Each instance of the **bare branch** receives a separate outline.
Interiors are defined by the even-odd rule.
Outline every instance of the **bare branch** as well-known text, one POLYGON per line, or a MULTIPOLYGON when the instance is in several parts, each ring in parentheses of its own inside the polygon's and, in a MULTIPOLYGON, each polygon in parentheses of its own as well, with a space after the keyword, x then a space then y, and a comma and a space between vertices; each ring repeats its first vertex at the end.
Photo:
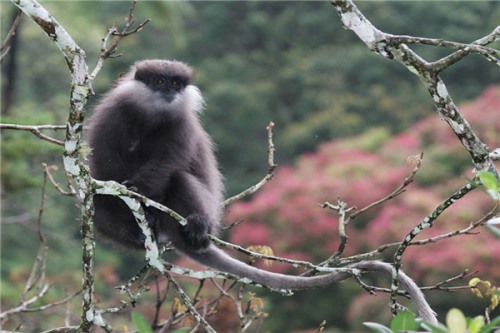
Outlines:
MULTIPOLYGON (((416 75, 423 81, 431 95, 441 117, 445 120, 471 156, 477 171, 490 171, 500 180, 500 175, 489 156, 487 145, 479 139, 467 121, 459 111, 448 92, 444 82, 440 79, 439 74, 442 68, 426 61, 413 51, 405 44, 390 45, 387 41, 396 36, 382 32, 372 25, 358 9, 351 0, 332 0, 332 3, 339 14, 345 27, 355 32, 362 41, 374 52, 386 58, 395 60, 402 64, 411 72, 416 75)), ((496 29, 493 33, 477 41, 477 45, 483 45, 497 39, 500 29, 496 29)))
MULTIPOLYGON (((335 252, 325 263, 326 266, 333 264, 339 257, 344 251, 348 240, 348 237, 346 231, 346 227, 349 222, 351 217, 347 214, 352 210, 356 208, 354 207, 347 208, 347 203, 344 202, 337 198, 337 205, 333 205, 327 202, 319 206, 324 208, 328 208, 332 210, 337 211, 339 215, 339 224, 338 229, 339 233, 340 241, 338 248, 335 252)), ((317 272, 311 272, 312 275, 317 272)))
POLYGON ((18 27, 21 21, 21 15, 22 13, 19 9, 10 28, 5 38, 0 47, 0 64, 4 62, 3 61, 6 57, 10 51, 11 47, 11 42, 12 38, 16 35, 18 27))
POLYGON ((46 129, 57 130, 62 129, 66 129, 66 126, 48 125, 33 126, 29 126, 13 124, 0 124, 0 129, 11 129, 18 130, 29 131, 39 138, 48 142, 56 144, 64 147, 64 142, 53 138, 41 133, 41 130, 46 129))
MULTIPOLYGON (((498 59, 494 58, 489 50, 473 46, 461 48, 454 56, 458 59, 449 58, 449 64, 441 63, 435 64, 427 62, 404 43, 409 41, 406 36, 395 36, 382 32, 372 25, 356 7, 351 0, 332 0, 332 3, 339 14, 345 27, 355 32, 362 41, 373 51, 386 58, 398 61, 419 77, 423 81, 431 95, 440 115, 448 124, 473 159, 476 171, 489 171, 499 180, 500 175, 491 158, 486 144, 479 139, 467 121, 459 111, 448 92, 446 86, 439 76, 439 72, 464 55, 461 53, 479 52, 489 60, 498 63, 498 59), (399 39, 399 43, 390 42, 399 39)), ((424 229, 430 226, 439 215, 456 201, 474 189, 474 185, 468 183, 440 205, 405 237, 395 254, 391 290, 391 305, 393 313, 397 313, 396 292, 398 285, 398 276, 401 263, 402 255, 413 239, 417 235, 424 229)), ((499 27, 494 32, 477 41, 476 44, 484 46, 499 38, 499 27)), ((431 43, 432 40, 414 39, 416 41, 431 43)))
MULTIPOLYGON (((390 35, 387 40, 388 45, 396 46, 402 44, 418 44, 436 46, 458 49, 460 51, 435 62, 436 66, 439 62, 439 71, 441 71, 448 67, 455 62, 472 53, 476 53, 483 56, 488 60, 500 66, 499 56, 500 58, 500 51, 479 45, 475 42, 468 44, 448 41, 441 39, 436 39, 399 35, 390 35)), ((495 32, 491 33, 494 35, 499 33, 495 32)))
POLYGON ((97 62, 96 66, 90 75, 90 79, 92 82, 102 68, 106 59, 119 57, 120 55, 116 53, 118 46, 122 40, 126 37, 141 31, 144 27, 150 20, 148 19, 143 22, 133 29, 131 28, 134 23, 135 9, 136 4, 138 0, 134 0, 129 10, 129 13, 125 20, 125 24, 123 29, 119 31, 116 25, 113 25, 108 31, 106 35, 102 40, 101 55, 97 62))
POLYGON ((45 163, 41 163, 44 169, 44 174, 50 181, 54 187, 61 195, 68 196, 76 196, 76 191, 74 189, 69 181, 68 186, 70 189, 70 191, 64 191, 60 186, 54 179, 50 171, 51 170, 57 171, 58 167, 54 165, 49 166, 45 163))
POLYGON ((45 235, 42 229, 42 219, 45 208, 45 202, 47 182, 47 173, 44 173, 44 178, 41 190, 41 195, 38 216, 36 222, 36 228, 40 243, 39 249, 30 273, 21 296, 20 304, 16 307, 7 310, 0 313, 0 320, 3 321, 15 314, 34 312, 40 312, 61 305, 66 304, 75 297, 81 293, 81 290, 61 300, 35 307, 30 306, 42 299, 47 293, 50 287, 50 286, 46 281, 46 261, 48 248, 45 235), (28 299, 28 295, 36 289, 35 294, 28 299))
POLYGON ((460 274, 456 276, 449 278, 434 285, 435 286, 423 287, 420 289, 425 290, 437 290, 449 292, 453 292, 458 290, 467 289, 472 289, 472 287, 467 285, 465 286, 447 287, 443 287, 443 285, 453 282, 457 280, 462 280, 466 278, 470 278, 478 273, 478 271, 475 271, 471 273, 466 269, 465 271, 460 274))
MULTIPOLYGON (((330 267, 338 264, 340 256, 345 249, 348 239, 346 231, 346 227, 352 219, 367 211, 367 210, 383 203, 405 192, 407 186, 413 182, 415 176, 421 165, 423 153, 419 154, 421 155, 411 156, 407 159, 408 163, 414 166, 414 168, 409 176, 405 178, 403 184, 388 195, 349 215, 351 210, 355 209, 355 207, 348 208, 346 203, 337 198, 337 205, 333 205, 328 202, 322 203, 321 207, 330 209, 339 212, 339 228, 338 226, 340 241, 338 249, 325 261, 319 264, 319 266, 323 266, 330 267)), ((363 256, 365 260, 371 254, 363 254, 350 258, 357 258, 352 261, 359 261, 363 256)), ((302 275, 306 276, 316 275, 317 271, 311 270, 302 275)), ((342 259, 343 263, 346 259, 342 259)))
POLYGON ((205 330, 209 333, 217 333, 210 325, 206 320, 196 309, 193 305, 189 297, 182 288, 172 276, 166 272, 164 272, 164 275, 169 281, 173 286, 175 290, 181 299, 191 315, 195 318, 196 322, 201 324, 205 330))
MULTIPOLYGON (((473 230, 485 224, 487 220, 491 218, 494 214, 495 208, 485 215, 482 218, 475 222, 471 223, 468 227, 458 230, 453 231, 440 235, 430 238, 417 241, 412 241, 408 246, 416 246, 423 245, 431 243, 435 243, 442 240, 453 237, 463 235, 472 235, 477 234, 473 230)), ((338 260, 342 264, 348 264, 353 262, 357 262, 373 258, 389 249, 400 246, 403 242, 396 242, 394 243, 386 244, 379 246, 376 250, 362 254, 356 255, 338 260)))
POLYGON ((274 177, 274 173, 277 166, 274 162, 274 155, 275 147, 273 141, 273 134, 272 130, 274 126, 274 122, 270 122, 267 127, 268 137, 268 172, 264 178, 258 183, 238 194, 225 200, 223 204, 226 207, 232 203, 248 195, 252 194, 256 192, 269 181, 274 177))
MULTIPOLYGON (((65 138, 63 159, 66 173, 71 179, 75 179, 79 189, 89 189, 90 180, 88 168, 81 159, 79 147, 82 135, 85 110, 84 108, 89 97, 92 93, 91 81, 88 80, 88 70, 85 58, 85 53, 66 31, 44 7, 35 0, 13 0, 11 1, 36 23, 55 44, 63 54, 71 74, 70 104, 65 138)), ((77 192, 83 196, 78 198, 80 202, 82 222, 81 227, 83 253, 82 257, 83 269, 83 304, 80 329, 84 331, 91 331, 93 326, 96 322, 105 326, 105 321, 95 312, 94 278, 94 254, 95 248, 93 224, 91 222, 93 204, 91 191, 82 190, 77 192)))
MULTIPOLYGON (((456 52, 433 63, 433 65, 439 72, 445 69, 463 58, 468 55, 472 52, 471 48, 463 48, 456 52)), ((498 26, 488 35, 477 40, 470 44, 473 48, 477 46, 484 46, 492 43, 500 39, 500 26, 498 26)), ((494 57, 494 55, 490 54, 483 54, 487 60, 497 65, 500 65, 499 59, 494 57)), ((494 50, 497 52, 497 56, 500 51, 494 50)), ((489 51, 494 49, 488 48, 489 51)))
MULTIPOLYGON (((430 214, 407 235, 399 246, 394 256, 391 290, 397 290, 399 282, 398 278, 401 265, 402 256, 406 249, 410 244, 413 239, 425 229, 432 226, 434 222, 445 210, 451 206, 458 200, 462 198, 476 188, 475 185, 470 183, 465 185, 444 201, 430 214)), ((391 305, 393 309, 393 313, 397 313, 396 304, 396 294, 391 292, 391 305)))
POLYGON ((413 182, 416 175, 421 166, 423 157, 423 152, 418 155, 414 156, 410 156, 408 159, 408 163, 414 166, 413 170, 409 176, 405 178, 403 184, 397 188, 391 193, 385 197, 379 200, 374 202, 363 208, 351 214, 350 219, 353 219, 359 215, 363 213, 369 209, 381 204, 405 192, 407 187, 413 182))
POLYGON ((491 159, 496 161, 500 160, 500 148, 498 148, 494 149, 490 154, 490 157, 491 159))

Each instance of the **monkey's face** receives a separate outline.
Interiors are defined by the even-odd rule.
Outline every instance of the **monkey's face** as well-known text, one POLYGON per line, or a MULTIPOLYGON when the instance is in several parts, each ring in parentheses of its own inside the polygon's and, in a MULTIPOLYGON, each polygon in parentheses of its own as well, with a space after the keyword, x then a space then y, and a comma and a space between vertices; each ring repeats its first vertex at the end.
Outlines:
POLYGON ((180 62, 165 60, 146 60, 136 63, 134 67, 135 69, 134 79, 146 85, 150 89, 162 96, 168 103, 172 102, 176 97, 183 90, 191 83, 193 75, 192 69, 188 66, 180 62))
POLYGON ((193 73, 192 69, 184 63, 166 60, 145 60, 136 63, 123 81, 118 84, 117 90, 126 102, 135 104, 141 110, 147 113, 147 116, 156 118, 161 117, 167 120, 185 114, 195 114, 201 110, 203 102, 199 89, 191 84, 193 73))
POLYGON ((175 75, 173 76, 162 74, 150 73, 142 71, 137 71, 135 75, 135 80, 139 81, 145 84, 150 89, 155 92, 160 97, 164 98, 167 103, 171 103, 186 87, 188 82, 187 78, 175 75))

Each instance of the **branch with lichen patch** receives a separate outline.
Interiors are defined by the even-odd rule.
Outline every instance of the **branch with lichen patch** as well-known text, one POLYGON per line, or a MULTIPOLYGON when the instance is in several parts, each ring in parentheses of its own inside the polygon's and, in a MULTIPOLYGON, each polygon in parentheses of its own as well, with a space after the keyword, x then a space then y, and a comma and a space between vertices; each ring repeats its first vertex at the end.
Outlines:
POLYGON ((462 198, 476 188, 477 183, 470 183, 465 185, 444 201, 406 236, 399 246, 394 256, 391 289, 391 308, 393 313, 397 315, 397 303, 396 299, 399 282, 398 278, 400 269, 402 265, 401 262, 403 254, 413 239, 425 229, 431 227, 436 219, 448 208, 452 206, 456 201, 462 198))
MULTIPOLYGON (((500 175, 489 156, 488 148, 475 133, 467 121, 459 111, 450 96, 444 83, 438 75, 445 67, 438 62, 432 63, 426 61, 404 43, 388 43, 387 40, 394 40, 399 37, 381 31, 374 26, 358 9, 351 0, 331 0, 341 18, 342 22, 347 29, 351 30, 374 52, 386 58, 398 61, 423 81, 431 95, 440 115, 449 125, 471 156, 477 171, 488 171, 494 174, 496 178, 500 180, 500 175)), ((498 39, 500 34, 500 27, 490 34, 473 43, 477 45, 485 45, 498 39)), ((404 35, 406 42, 408 37, 404 35)), ((456 52, 466 52, 460 50, 456 52)))
MULTIPOLYGON (((83 305, 79 330, 86 332, 92 331, 94 325, 100 326, 109 332, 111 328, 103 319, 100 312, 96 311, 94 285, 94 263, 95 243, 92 219, 93 207, 90 172, 81 155, 80 146, 83 129, 83 122, 85 114, 85 106, 89 98, 93 93, 92 82, 99 70, 94 70, 93 76, 89 76, 85 53, 74 40, 71 36, 43 6, 35 0, 11 0, 15 5, 36 23, 55 44, 63 54, 71 74, 70 104, 65 136, 63 161, 65 170, 69 178, 76 181, 77 187, 77 198, 80 202, 81 216, 83 287, 83 305)), ((61 143, 40 135, 38 129, 28 129, 36 135, 46 140, 57 144, 61 143)), ((133 6, 128 17, 133 17, 133 6)))
POLYGON ((177 282, 168 272, 163 272, 164 275, 172 285, 191 315, 193 316, 197 323, 198 323, 209 333, 217 333, 210 325, 202 315, 197 311, 189 297, 182 288, 177 282))
MULTIPOLYGON (((497 58, 500 57, 500 51, 477 44, 483 39, 470 43, 470 44, 448 41, 441 39, 437 39, 398 35, 388 35, 386 41, 388 45, 395 46, 402 44, 411 44, 437 46, 456 49, 460 50, 450 55, 432 63, 435 65, 439 64, 440 71, 443 70, 469 54, 476 53, 481 55, 491 62, 497 65, 500 65, 500 60, 497 58)), ((496 38, 500 35, 498 27, 490 34, 496 38)))

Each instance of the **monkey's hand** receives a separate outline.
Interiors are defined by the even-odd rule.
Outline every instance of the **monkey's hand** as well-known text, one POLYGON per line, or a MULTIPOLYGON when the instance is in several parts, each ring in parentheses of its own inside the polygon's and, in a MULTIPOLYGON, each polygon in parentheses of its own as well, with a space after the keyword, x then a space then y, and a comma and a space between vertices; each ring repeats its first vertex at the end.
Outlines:
POLYGON ((204 249, 208 247, 210 243, 208 236, 210 229, 210 225, 208 220, 207 222, 207 218, 201 215, 196 215, 194 214, 187 217, 187 225, 182 228, 183 237, 186 243, 189 247, 195 251, 199 251, 204 249))

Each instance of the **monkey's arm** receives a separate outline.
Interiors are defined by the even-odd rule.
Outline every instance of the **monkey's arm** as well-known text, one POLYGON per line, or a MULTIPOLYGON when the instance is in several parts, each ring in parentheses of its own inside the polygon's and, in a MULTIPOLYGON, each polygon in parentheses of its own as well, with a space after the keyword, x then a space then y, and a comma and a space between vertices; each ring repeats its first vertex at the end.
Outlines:
POLYGON ((179 251, 195 252, 206 249, 209 245, 208 234, 217 235, 218 231, 219 220, 220 202, 202 181, 194 175, 186 171, 177 171, 172 173, 168 185, 164 190, 163 199, 161 203, 175 211, 187 219, 187 225, 183 226, 165 214, 155 210, 152 211, 155 217, 154 228, 159 239, 169 239, 179 251))
MULTIPOLYGON (((165 191, 170 185, 171 179, 175 169, 173 166, 166 164, 163 160, 159 159, 150 159, 144 164, 137 169, 134 170, 133 174, 128 176, 121 182, 129 188, 155 201, 162 202, 165 197, 165 191)), ((134 164, 134 161, 130 162, 134 164)))

